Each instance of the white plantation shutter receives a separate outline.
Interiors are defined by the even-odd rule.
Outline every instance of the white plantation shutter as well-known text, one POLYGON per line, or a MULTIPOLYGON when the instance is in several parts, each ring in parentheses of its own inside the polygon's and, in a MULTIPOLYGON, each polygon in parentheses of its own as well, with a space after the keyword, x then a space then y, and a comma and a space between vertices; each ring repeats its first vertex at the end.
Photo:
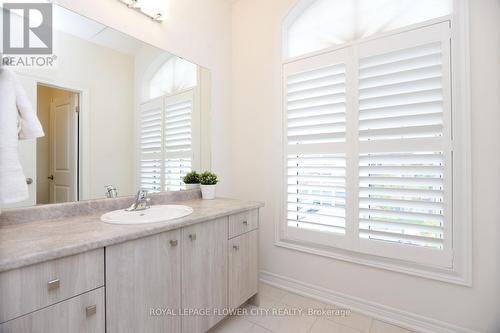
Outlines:
MULTIPOLYGON (((346 168, 345 150, 346 132, 346 52, 341 51, 285 65, 285 78, 284 87, 285 91, 286 129, 287 172, 286 177, 286 200, 287 238, 298 240, 331 243, 331 235, 341 236, 345 234, 345 214, 346 168)), ((336 242, 341 244, 344 240, 337 237, 336 242)))
POLYGON ((139 171, 140 187, 153 192, 162 191, 161 181, 162 175, 161 170, 162 148, 162 125, 163 99, 157 98, 141 105, 140 114, 140 160, 139 171))
POLYGON ((450 35, 449 21, 413 30, 355 44, 343 49, 293 61, 284 65, 284 107, 285 111, 286 219, 285 238, 289 240, 331 246, 368 254, 445 267, 452 267, 452 165, 450 35))
POLYGON ((193 90, 167 97, 165 101, 164 141, 165 151, 165 191, 171 191, 180 190, 185 188, 182 178, 192 169, 192 163, 193 151, 192 147, 193 137, 193 90))
POLYGON ((364 43, 359 46, 358 92, 360 153, 359 151, 359 234, 362 250, 372 254, 389 255, 403 259, 445 266, 451 266, 451 182, 451 171, 450 46, 449 25, 448 22, 364 43))
POLYGON ((185 188, 182 178, 196 166, 194 155, 199 153, 199 110, 195 111, 194 90, 188 90, 180 93, 154 99, 141 105, 140 146, 139 180, 141 188, 153 191, 177 191, 185 188))

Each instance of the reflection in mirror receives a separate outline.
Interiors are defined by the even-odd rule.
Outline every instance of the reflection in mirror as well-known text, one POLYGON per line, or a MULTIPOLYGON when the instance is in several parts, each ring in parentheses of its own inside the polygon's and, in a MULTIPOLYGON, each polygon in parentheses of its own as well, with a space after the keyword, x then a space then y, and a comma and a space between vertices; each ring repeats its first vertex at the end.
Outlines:
POLYGON ((209 119, 210 105, 210 75, 209 70, 58 6, 54 5, 54 54, 58 57, 54 68, 13 67, 34 106, 45 133, 45 137, 20 142, 20 159, 26 177, 34 180, 28 185, 30 196, 28 200, 8 207, 56 203, 128 195, 132 195, 140 188, 152 191, 177 191, 185 188, 181 178, 189 171, 210 169, 209 119))

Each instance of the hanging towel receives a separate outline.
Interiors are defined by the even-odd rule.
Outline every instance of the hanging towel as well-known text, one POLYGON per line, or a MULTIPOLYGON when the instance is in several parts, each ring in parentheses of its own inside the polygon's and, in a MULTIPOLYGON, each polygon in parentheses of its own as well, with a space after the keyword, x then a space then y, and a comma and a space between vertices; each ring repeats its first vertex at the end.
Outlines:
POLYGON ((11 69, 4 67, 0 67, 0 204, 8 204, 26 200, 29 196, 25 176, 19 159, 18 146, 18 140, 33 139, 44 135, 42 127, 31 104, 25 91, 14 73, 11 69))

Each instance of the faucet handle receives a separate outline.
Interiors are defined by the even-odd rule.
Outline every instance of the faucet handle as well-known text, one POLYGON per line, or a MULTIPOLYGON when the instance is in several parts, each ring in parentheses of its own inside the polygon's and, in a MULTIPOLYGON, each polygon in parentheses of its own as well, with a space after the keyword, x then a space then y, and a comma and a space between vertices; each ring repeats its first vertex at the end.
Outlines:
POLYGON ((142 203, 143 204, 145 208, 149 208, 150 206, 151 199, 149 195, 149 192, 150 191, 141 189, 141 190, 138 191, 136 202, 138 203, 142 203))
POLYGON ((149 194, 148 190, 140 189, 137 193, 137 200, 148 200, 149 198, 149 194))
POLYGON ((107 185, 105 186, 106 192, 106 197, 109 198, 116 198, 118 195, 116 187, 112 185, 107 185))

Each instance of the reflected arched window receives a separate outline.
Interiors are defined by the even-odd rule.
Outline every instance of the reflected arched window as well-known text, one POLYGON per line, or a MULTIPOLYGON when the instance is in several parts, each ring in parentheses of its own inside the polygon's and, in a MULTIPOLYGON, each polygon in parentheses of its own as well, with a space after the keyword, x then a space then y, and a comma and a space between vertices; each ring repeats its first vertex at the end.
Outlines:
POLYGON ((149 83, 149 98, 153 99, 154 98, 175 93, 181 91, 194 87, 197 83, 197 66, 194 64, 181 58, 174 56, 167 60, 157 71, 152 77, 149 83))
POLYGON ((448 15, 452 12, 452 0, 347 0, 316 0, 307 2, 295 8, 295 12, 290 15, 285 28, 285 56, 294 57, 360 39, 378 33, 396 29, 443 16, 448 15))

